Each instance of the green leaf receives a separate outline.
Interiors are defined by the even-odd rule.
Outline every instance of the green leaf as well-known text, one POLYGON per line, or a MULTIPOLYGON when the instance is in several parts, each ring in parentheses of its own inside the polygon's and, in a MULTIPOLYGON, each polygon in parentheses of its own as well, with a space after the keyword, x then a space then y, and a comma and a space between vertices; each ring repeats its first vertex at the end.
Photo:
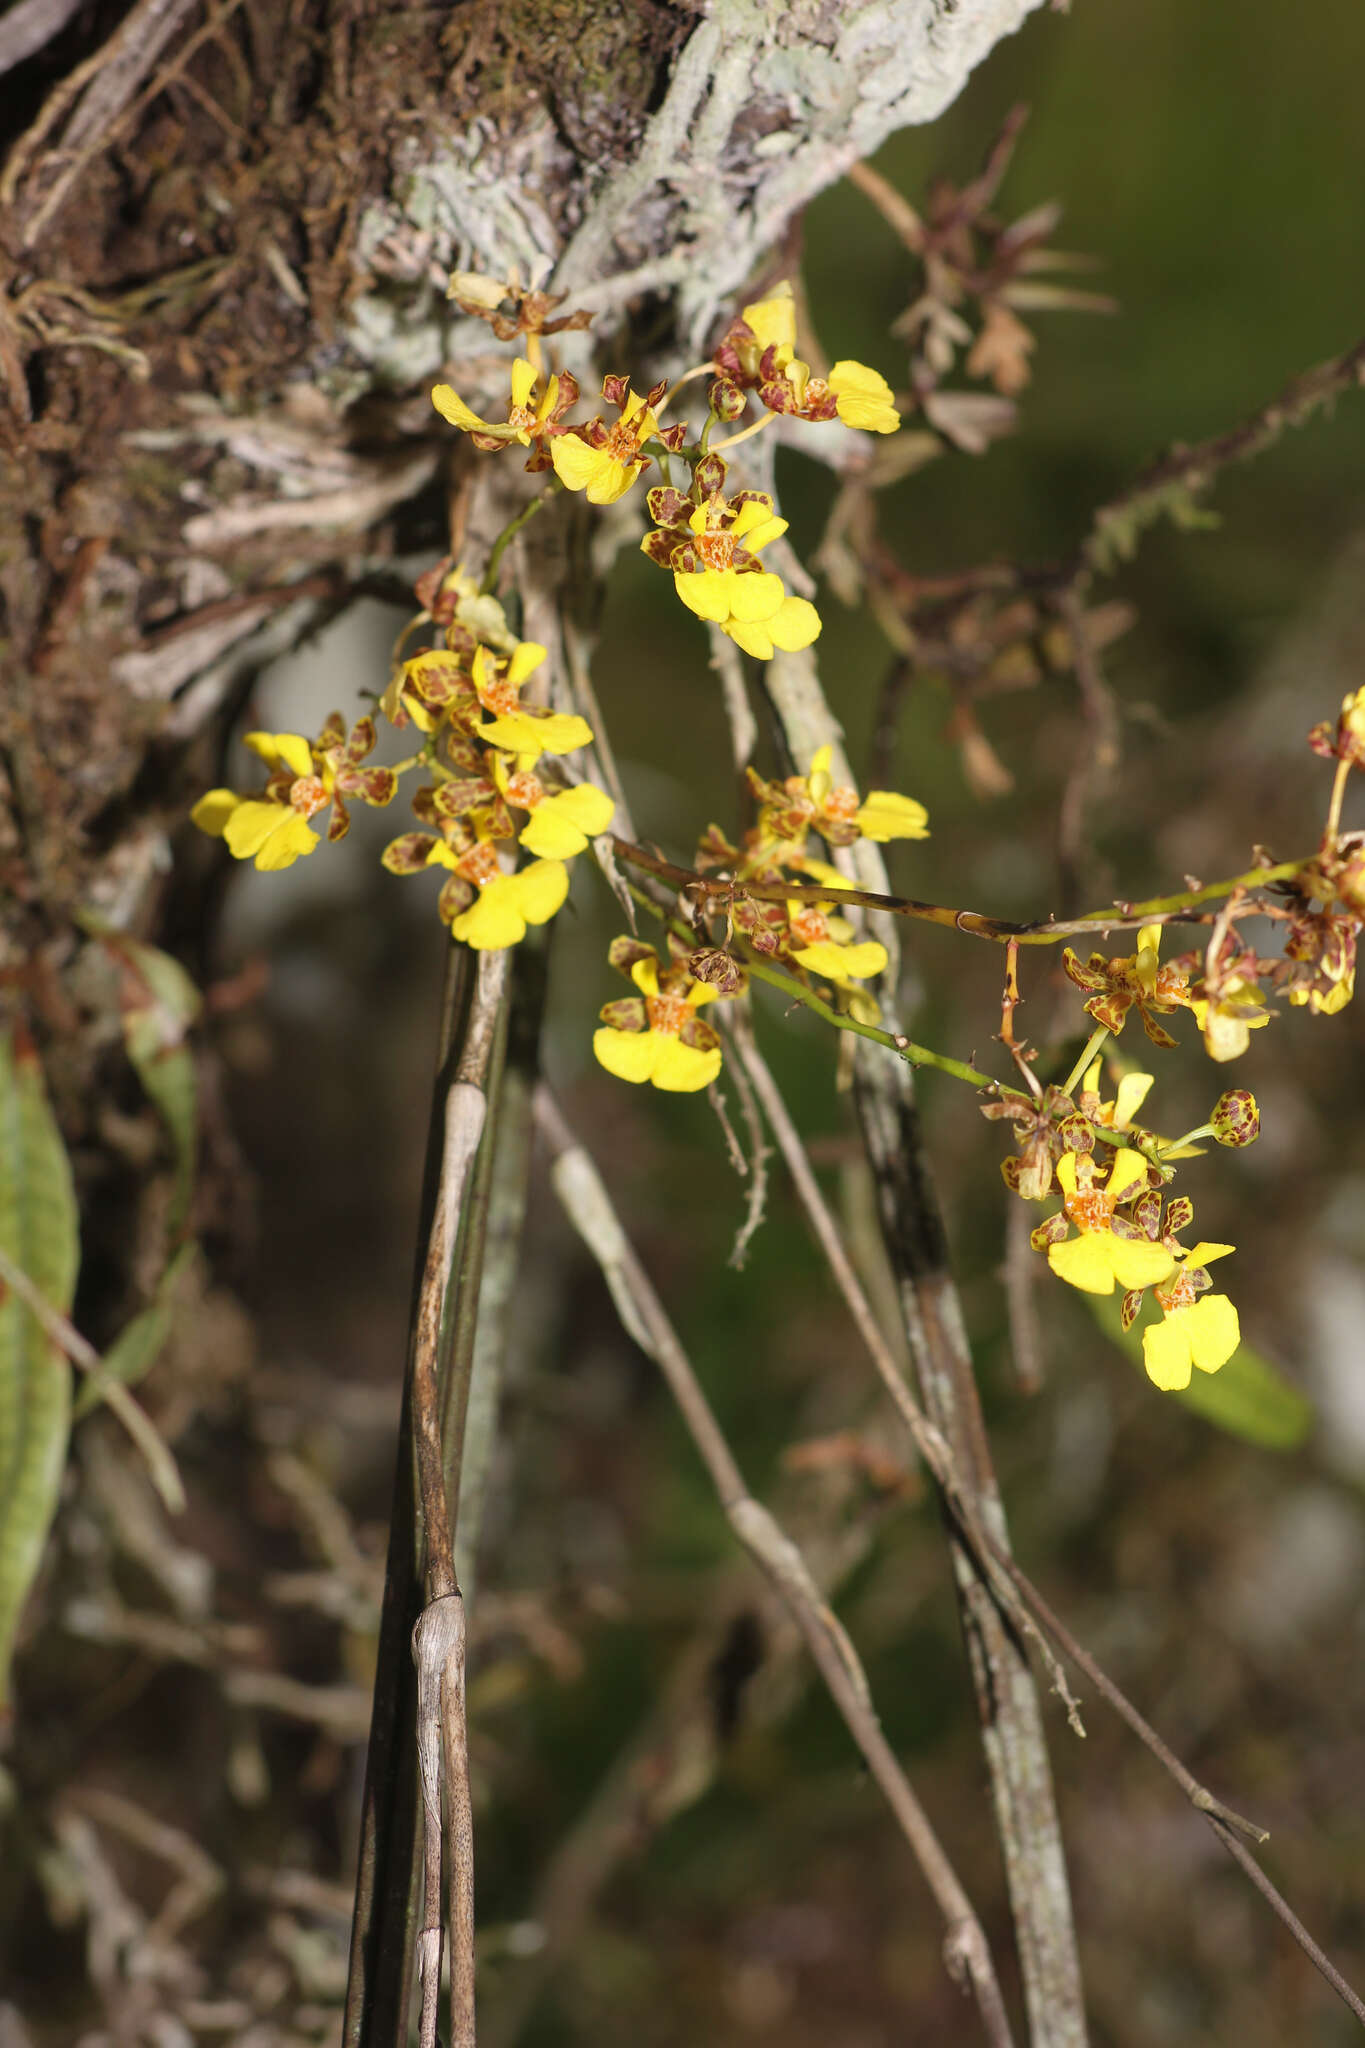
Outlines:
POLYGON ((195 1241, 189 1241, 181 1246, 164 1271, 153 1301, 124 1327, 102 1359, 100 1371, 87 1377, 75 1401, 75 1414, 78 1419, 99 1405, 104 1397, 104 1384, 111 1379, 130 1387, 142 1379, 155 1362, 165 1343, 170 1330, 176 1285, 198 1250, 195 1241))
MULTIPOLYGON (((66 1360, 13 1289, 6 1289, 0 1305, 0 1713, 8 1707, 10 1662, 21 1610, 36 1574, 57 1501, 70 1427, 71 1371, 66 1360)), ((39 1064, 28 1039, 0 1030, 0 1248, 54 1309, 67 1314, 72 1302, 79 1257, 77 1210, 67 1154, 47 1100, 39 1064)))
MULTIPOLYGON (((1212 1375, 1195 1370, 1188 1390, 1164 1394, 1153 1388, 1153 1398, 1177 1401, 1221 1429, 1265 1450, 1292 1450, 1304 1442, 1314 1422, 1313 1403, 1287 1382, 1267 1359, 1244 1342, 1222 1368, 1212 1375)), ((1088 1295, 1084 1298, 1104 1332, 1145 1376, 1141 1324, 1136 1324, 1126 1332, 1121 1328, 1121 1296, 1108 1297, 1088 1295)))
POLYGON ((125 1008, 123 1022, 126 1050, 146 1092, 159 1110, 173 1142, 176 1160, 176 1182, 169 1220, 172 1236, 179 1232, 188 1212, 197 1161, 197 1086, 193 1055, 185 1039, 201 1008, 200 991, 180 964, 158 949, 118 937, 117 952, 142 982, 147 996, 125 1008))

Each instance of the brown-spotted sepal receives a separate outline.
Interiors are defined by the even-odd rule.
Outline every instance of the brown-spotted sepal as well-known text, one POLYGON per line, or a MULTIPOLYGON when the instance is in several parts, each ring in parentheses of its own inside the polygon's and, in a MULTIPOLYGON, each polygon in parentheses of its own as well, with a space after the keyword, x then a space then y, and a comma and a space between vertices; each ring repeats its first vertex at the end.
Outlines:
POLYGON ((381 863, 388 871, 400 875, 414 874, 423 871, 429 863, 432 851, 440 842, 437 836, 414 831, 403 834, 391 841, 385 848, 381 856, 381 863))

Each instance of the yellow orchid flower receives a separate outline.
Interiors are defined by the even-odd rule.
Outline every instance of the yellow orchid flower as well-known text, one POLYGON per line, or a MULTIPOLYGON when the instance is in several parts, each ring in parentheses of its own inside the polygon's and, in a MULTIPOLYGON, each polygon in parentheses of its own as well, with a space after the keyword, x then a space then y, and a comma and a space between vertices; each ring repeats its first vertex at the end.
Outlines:
POLYGON ((628 971, 641 995, 608 1003, 600 1012, 604 1024, 594 1033, 593 1048, 597 1061, 616 1077, 638 1084, 648 1083, 666 1092, 696 1092, 710 1085, 721 1069, 720 1037, 695 1011, 719 996, 716 987, 696 979, 681 962, 663 968, 651 951, 630 941, 617 941, 613 955, 633 956, 628 971))
POLYGON ((645 467, 649 459, 641 454, 641 445, 659 432, 657 418, 644 399, 626 390, 618 422, 609 429, 600 418, 556 436, 549 451, 556 474, 568 490, 585 492, 588 502, 599 505, 613 503, 626 493, 645 467))
POLYGON ((307 821, 331 805, 330 840, 341 839, 349 829, 348 794, 376 807, 388 804, 397 790, 397 778, 391 769, 362 766, 378 739, 374 723, 370 718, 359 720, 348 737, 341 715, 333 713, 314 744, 300 734, 255 732, 245 735, 244 743, 270 770, 262 796, 245 796, 225 787, 211 790, 192 808, 191 819, 206 835, 223 838, 235 859, 252 859, 258 871, 281 871, 315 849, 320 840, 307 821))
POLYGON ((1172 1048, 1177 1042, 1156 1019, 1182 1006, 1192 1007, 1187 970, 1175 964, 1162 965, 1159 961, 1161 926, 1155 922, 1139 929, 1135 954, 1113 959, 1094 951, 1083 965, 1071 947, 1063 948, 1062 967, 1073 983, 1088 994, 1083 1009, 1117 1036, 1132 1008, 1137 1007, 1149 1040, 1162 1048, 1172 1048))
POLYGON ((523 940, 528 926, 546 924, 560 910, 568 894, 568 874, 562 860, 538 859, 512 874, 499 874, 479 885, 475 903, 451 921, 452 936, 476 950, 501 950, 523 940))
POLYGON ((552 375, 542 393, 536 398, 537 370, 526 358, 516 358, 511 367, 509 417, 503 422, 487 422, 474 413, 449 384, 436 384, 431 393, 433 405, 446 421, 470 434, 477 446, 496 448, 516 441, 527 447, 551 425, 577 394, 577 386, 561 403, 561 379, 552 375))
POLYGON ((1225 976, 1214 998, 1194 998, 1190 1004, 1210 1058, 1221 1063, 1239 1057, 1248 1049, 1251 1030, 1265 1027, 1270 1022, 1270 1013, 1264 1001, 1258 981, 1235 974, 1225 976))
POLYGON ((733 327, 716 352, 716 361, 723 373, 757 389, 767 408, 817 422, 836 416, 852 428, 881 433, 895 433, 901 424, 890 386, 878 372, 852 359, 836 361, 827 378, 813 377, 809 365, 795 354, 796 334, 795 304, 789 282, 782 282, 767 297, 744 307, 740 318, 748 333, 733 327))
POLYGON ((702 567, 674 573, 675 590, 682 601, 696 615, 718 626, 746 652, 761 660, 771 659, 775 648, 793 652, 812 644, 822 630, 819 614, 809 601, 788 595, 779 576, 763 570, 734 566, 737 550, 745 563, 786 530, 787 523, 773 515, 770 504, 755 497, 745 499, 732 514, 724 499, 696 507, 687 519, 702 567))
POLYGON ((1063 1195, 1064 1215, 1080 1234, 1049 1246, 1048 1262, 1057 1275, 1082 1291, 1109 1295, 1117 1284, 1128 1290, 1145 1288, 1165 1280, 1175 1267, 1175 1259, 1165 1244, 1116 1235, 1113 1228, 1117 1204, 1146 1184, 1147 1163, 1137 1152, 1125 1147, 1115 1153, 1106 1183, 1095 1186, 1095 1165, 1090 1155, 1066 1151, 1057 1163, 1055 1175, 1063 1195))
POLYGON ((1216 1371, 1231 1358, 1240 1343, 1240 1325, 1236 1307, 1226 1295, 1200 1293, 1208 1278, 1205 1268, 1213 1260, 1230 1254, 1234 1246, 1200 1241, 1186 1253, 1171 1283, 1155 1285, 1156 1298, 1163 1311, 1162 1321, 1143 1331, 1144 1364, 1150 1380, 1162 1391, 1180 1391, 1189 1385, 1194 1367, 1209 1374, 1216 1371))
POLYGON ((565 861, 583 851, 591 839, 606 830, 614 814, 614 800, 592 784, 584 783, 555 792, 548 791, 531 769, 534 764, 524 757, 513 761, 504 753, 494 753, 493 762, 495 784, 511 806, 532 812, 530 821, 518 835, 520 843, 537 856, 565 861))

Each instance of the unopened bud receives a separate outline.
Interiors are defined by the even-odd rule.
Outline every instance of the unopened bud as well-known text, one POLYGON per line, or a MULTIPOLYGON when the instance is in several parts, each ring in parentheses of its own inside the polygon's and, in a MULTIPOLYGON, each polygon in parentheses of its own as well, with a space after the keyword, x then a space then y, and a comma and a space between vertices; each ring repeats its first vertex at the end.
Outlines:
POLYGON ((740 417, 745 408, 746 396, 743 390, 729 379, 721 377, 714 380, 709 389, 708 400, 710 407, 720 421, 730 422, 740 417))
POLYGON ((1239 1088, 1225 1092, 1217 1101, 1209 1120, 1212 1134, 1220 1145, 1236 1148, 1247 1146, 1256 1140, 1260 1131, 1259 1109, 1254 1096, 1249 1090, 1239 1088))

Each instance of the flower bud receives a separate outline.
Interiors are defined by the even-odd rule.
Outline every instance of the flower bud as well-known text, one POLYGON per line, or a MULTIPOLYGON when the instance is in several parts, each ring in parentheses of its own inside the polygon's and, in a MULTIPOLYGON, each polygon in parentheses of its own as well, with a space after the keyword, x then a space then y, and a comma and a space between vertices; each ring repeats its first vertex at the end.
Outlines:
POLYGON ((1251 1144, 1259 1136, 1260 1120, 1258 1104, 1250 1091, 1238 1088, 1225 1092, 1218 1100, 1210 1116, 1210 1128, 1215 1139, 1220 1145, 1237 1148, 1251 1144))
POLYGON ((719 420, 727 423, 738 419, 745 409, 746 397, 742 389, 730 380, 724 377, 715 379, 709 389, 708 398, 709 406, 719 420))

